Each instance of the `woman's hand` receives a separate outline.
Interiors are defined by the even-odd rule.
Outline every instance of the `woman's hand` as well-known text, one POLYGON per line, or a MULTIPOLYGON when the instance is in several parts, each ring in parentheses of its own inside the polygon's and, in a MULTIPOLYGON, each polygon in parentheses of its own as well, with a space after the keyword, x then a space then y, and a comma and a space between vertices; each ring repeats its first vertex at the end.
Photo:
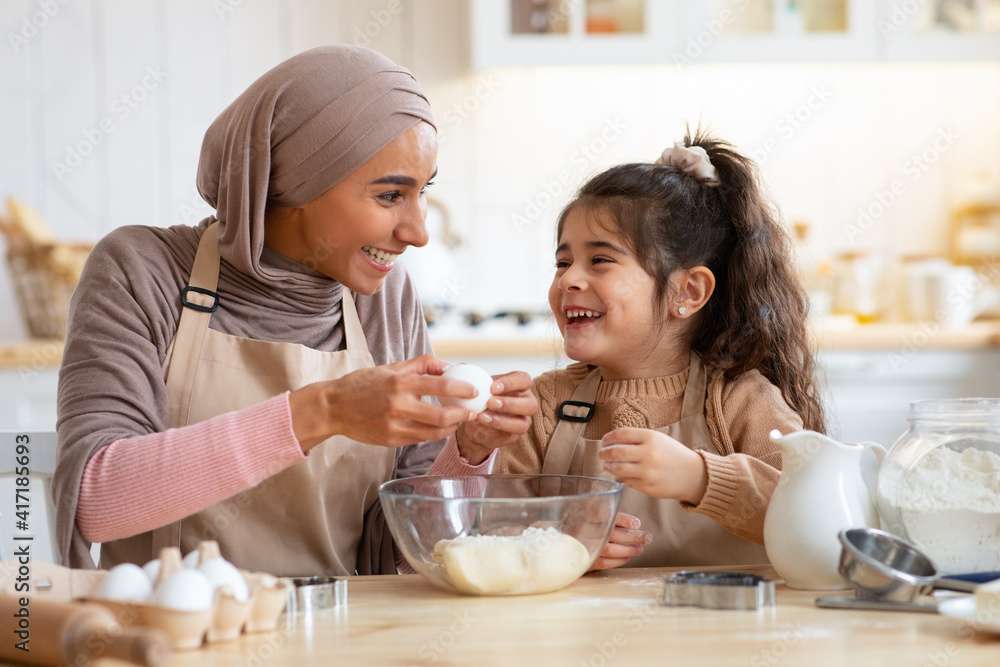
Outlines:
POLYGON ((616 516, 615 525, 610 536, 601 553, 590 568, 591 571, 619 567, 626 564, 631 558, 636 557, 643 552, 643 546, 651 541, 650 533, 638 529, 640 525, 639 518, 620 512, 616 516))
POLYGON ((617 481, 655 498, 681 500, 696 505, 700 503, 707 486, 707 468, 701 456, 673 438, 655 430, 635 428, 619 428, 608 433, 603 437, 599 457, 604 463, 605 471, 614 476, 617 481))
POLYGON ((494 449, 511 443, 528 430, 532 418, 538 410, 538 402, 531 390, 531 377, 523 371, 517 371, 495 377, 491 389, 492 396, 487 403, 487 410, 479 414, 476 419, 463 425, 458 429, 457 436, 459 452, 471 465, 477 465, 486 459, 494 449))
POLYGON ((414 359, 352 372, 338 379, 310 384, 289 394, 294 432, 305 452, 333 435, 344 435, 360 442, 391 447, 398 447, 420 442, 445 438, 454 432, 460 424, 475 418, 475 413, 465 408, 440 406, 422 400, 423 396, 452 396, 458 398, 472 398, 476 391, 467 383, 440 376, 449 365, 429 354, 414 359))

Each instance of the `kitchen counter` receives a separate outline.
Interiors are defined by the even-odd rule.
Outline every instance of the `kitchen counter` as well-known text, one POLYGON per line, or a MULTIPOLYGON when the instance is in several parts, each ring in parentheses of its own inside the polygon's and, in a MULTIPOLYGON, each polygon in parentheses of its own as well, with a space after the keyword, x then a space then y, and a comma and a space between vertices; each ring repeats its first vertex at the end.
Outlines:
POLYGON ((61 361, 63 346, 63 341, 56 339, 32 339, 21 341, 7 341, 0 343, 0 368, 20 370, 28 369, 35 370, 58 368, 61 361))
MULTIPOLYGON (((926 323, 894 323, 859 325, 821 324, 813 328, 813 337, 819 350, 967 349, 1000 348, 1000 320, 976 321, 964 327, 951 329, 926 323)), ((539 327, 524 329, 512 325, 507 327, 491 327, 438 330, 431 328, 430 335, 436 354, 445 359, 464 359, 482 357, 559 357, 563 350, 558 331, 539 327)), ((47 368, 58 368, 61 358, 62 342, 57 340, 29 340, 0 343, 0 368, 41 370, 47 368)))
MULTIPOLYGON (((818 350, 856 350, 860 349, 895 350, 911 347, 919 349, 975 349, 1000 347, 1000 320, 977 321, 959 328, 948 328, 929 323, 893 323, 858 325, 847 325, 832 321, 816 323, 811 330, 818 350)), ((525 356, 545 356, 560 355, 563 345, 557 330, 540 336, 535 329, 528 335, 522 335, 513 327, 508 327, 505 331, 496 329, 479 331, 472 327, 459 334, 452 330, 442 333, 429 330, 436 354, 444 358, 525 356)))
MULTIPOLYGON (((418 575, 350 578, 347 606, 294 616, 275 633, 245 636, 236 642, 212 645, 195 652, 175 652, 165 667, 198 667, 263 664, 273 667, 330 664, 347 665, 539 665, 596 666, 613 665, 829 665, 857 667, 895 665, 995 666, 1000 655, 1000 637, 975 631, 950 618, 937 614, 819 609, 813 603, 819 593, 777 587, 777 606, 757 611, 712 610, 661 606, 662 577, 669 569, 621 569, 590 574, 560 592, 537 596, 480 598, 452 595, 436 589, 418 575)), ((740 568, 774 577, 769 567, 740 568)))

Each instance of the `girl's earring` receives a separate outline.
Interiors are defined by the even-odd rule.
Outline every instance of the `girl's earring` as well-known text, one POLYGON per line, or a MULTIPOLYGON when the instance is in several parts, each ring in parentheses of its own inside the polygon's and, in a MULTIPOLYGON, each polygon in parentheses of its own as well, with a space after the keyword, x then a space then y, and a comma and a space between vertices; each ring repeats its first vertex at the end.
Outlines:
POLYGON ((686 307, 682 306, 680 308, 679 306, 678 312, 680 315, 684 315, 686 312, 686 307))

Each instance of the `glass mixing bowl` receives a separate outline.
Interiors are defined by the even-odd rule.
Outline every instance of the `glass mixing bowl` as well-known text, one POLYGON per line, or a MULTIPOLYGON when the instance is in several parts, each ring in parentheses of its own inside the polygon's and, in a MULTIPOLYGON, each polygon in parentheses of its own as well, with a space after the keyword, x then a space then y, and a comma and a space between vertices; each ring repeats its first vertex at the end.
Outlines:
POLYGON ((910 427, 889 450, 879 472, 876 499, 883 529, 909 540, 928 556, 940 572, 945 575, 1000 571, 1000 398, 964 398, 915 401, 911 404, 910 427))
POLYGON ((388 481, 378 491, 386 521, 400 551, 414 569, 437 586, 451 592, 475 595, 512 595, 550 592, 564 587, 586 572, 596 559, 611 533, 623 492, 623 485, 611 480, 578 476, 546 475, 487 475, 479 476, 424 476, 388 481))

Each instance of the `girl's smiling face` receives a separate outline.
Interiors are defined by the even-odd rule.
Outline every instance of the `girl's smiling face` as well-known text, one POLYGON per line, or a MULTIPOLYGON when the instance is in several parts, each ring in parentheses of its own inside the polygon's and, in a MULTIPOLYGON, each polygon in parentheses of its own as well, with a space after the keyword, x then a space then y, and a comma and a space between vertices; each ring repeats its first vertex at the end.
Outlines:
POLYGON ((326 192, 300 208, 269 208, 265 225, 265 245, 339 282, 359 294, 373 294, 380 289, 396 258, 410 246, 420 247, 427 244, 425 188, 436 173, 437 139, 433 127, 421 121, 411 128, 326 192))
MULTIPOLYGON (((565 352, 571 359, 602 367, 604 379, 617 379, 660 376, 674 371, 676 352, 654 310, 655 282, 640 265, 623 237, 614 231, 615 226, 603 211, 575 205, 565 217, 556 253, 556 272, 549 291, 549 303, 564 339, 565 352)), ((686 357, 678 370, 686 367, 686 357)))

